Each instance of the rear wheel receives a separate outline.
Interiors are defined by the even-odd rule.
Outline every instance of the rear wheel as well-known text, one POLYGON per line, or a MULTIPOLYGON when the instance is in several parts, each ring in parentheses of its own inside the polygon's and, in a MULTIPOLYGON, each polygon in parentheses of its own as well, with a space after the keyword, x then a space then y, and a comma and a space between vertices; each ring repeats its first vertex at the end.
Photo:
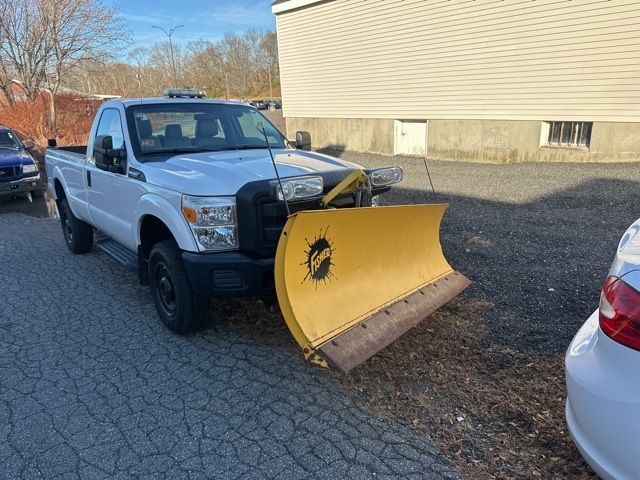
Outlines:
POLYGON ((75 254, 83 254, 88 252, 92 249, 93 243, 93 228, 88 224, 75 217, 68 203, 67 199, 63 199, 59 204, 59 209, 61 224, 65 241, 70 251, 75 254))
POLYGON ((159 315, 163 322, 171 331, 181 334, 196 330, 206 321, 209 311, 209 299, 196 294, 191 287, 176 243, 172 240, 165 240, 154 245, 149 256, 149 280, 155 304, 159 315))

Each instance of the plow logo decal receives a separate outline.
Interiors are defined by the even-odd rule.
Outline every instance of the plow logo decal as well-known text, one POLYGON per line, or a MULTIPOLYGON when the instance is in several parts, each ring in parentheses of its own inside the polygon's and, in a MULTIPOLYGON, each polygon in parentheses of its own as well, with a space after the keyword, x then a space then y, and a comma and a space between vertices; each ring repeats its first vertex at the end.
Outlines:
POLYGON ((317 285, 320 281, 325 282, 333 277, 336 278, 332 270, 333 265, 332 260, 332 256, 334 252, 333 245, 327 236, 328 227, 311 242, 307 240, 308 249, 305 253, 307 257, 306 261, 301 264, 307 266, 307 274, 302 281, 312 281, 317 285))

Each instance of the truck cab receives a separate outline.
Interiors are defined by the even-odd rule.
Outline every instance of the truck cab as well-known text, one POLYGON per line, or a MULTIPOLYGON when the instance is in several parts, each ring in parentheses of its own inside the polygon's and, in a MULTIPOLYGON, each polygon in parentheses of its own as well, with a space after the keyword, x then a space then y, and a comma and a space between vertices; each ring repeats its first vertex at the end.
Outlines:
MULTIPOLYGON (((151 287, 159 316, 172 331, 183 333, 197 328, 207 315, 210 297, 254 296, 269 301, 275 298, 273 268, 278 241, 289 214, 323 207, 322 196, 362 166, 310 151, 310 135, 299 131, 295 141, 289 141, 256 108, 239 102, 204 99, 199 92, 182 91, 164 98, 114 100, 103 104, 97 113, 86 146, 59 147, 51 140, 45 159, 49 189, 58 206, 65 241, 70 251, 79 254, 92 250, 96 230, 101 235, 96 245, 138 275, 141 283, 151 287)), ((389 185, 402 179, 400 167, 386 167, 378 171, 370 188, 369 199, 389 190, 389 185)), ((331 208, 355 207, 354 195, 339 195, 332 199, 331 208)))
POLYGON ((34 146, 31 142, 22 142, 12 130, 6 127, 0 126, 0 196, 12 195, 30 192, 35 196, 42 196, 40 175, 37 164, 31 155, 28 150, 34 146))

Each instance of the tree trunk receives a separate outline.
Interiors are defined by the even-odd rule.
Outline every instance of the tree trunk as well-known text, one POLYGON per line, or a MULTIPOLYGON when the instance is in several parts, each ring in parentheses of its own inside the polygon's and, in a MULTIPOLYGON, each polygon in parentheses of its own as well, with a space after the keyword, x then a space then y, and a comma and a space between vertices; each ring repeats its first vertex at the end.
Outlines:
POLYGON ((0 104, 5 104, 10 107, 14 106, 15 102, 15 99, 10 85, 7 87, 3 85, 0 89, 2 93, 2 97, 0 100, 0 104))
POLYGON ((51 138, 56 138, 57 122, 57 114, 56 107, 55 96, 52 90, 46 89, 42 90, 47 92, 49 96, 49 130, 51 138))

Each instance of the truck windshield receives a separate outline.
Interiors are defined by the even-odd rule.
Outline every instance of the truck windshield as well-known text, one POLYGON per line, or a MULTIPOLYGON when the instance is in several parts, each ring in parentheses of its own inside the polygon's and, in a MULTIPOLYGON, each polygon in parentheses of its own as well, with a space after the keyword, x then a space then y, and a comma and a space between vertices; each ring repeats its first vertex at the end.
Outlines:
POLYGON ((20 144, 15 136, 12 132, 8 131, 0 131, 0 149, 12 149, 16 150, 20 148, 20 144))
POLYGON ((286 139, 265 117, 254 108, 243 105, 206 103, 202 103, 164 103, 132 106, 127 109, 127 118, 133 150, 139 156, 159 155, 186 152, 213 151, 268 148, 261 126, 263 124, 271 148, 284 148, 286 139))

